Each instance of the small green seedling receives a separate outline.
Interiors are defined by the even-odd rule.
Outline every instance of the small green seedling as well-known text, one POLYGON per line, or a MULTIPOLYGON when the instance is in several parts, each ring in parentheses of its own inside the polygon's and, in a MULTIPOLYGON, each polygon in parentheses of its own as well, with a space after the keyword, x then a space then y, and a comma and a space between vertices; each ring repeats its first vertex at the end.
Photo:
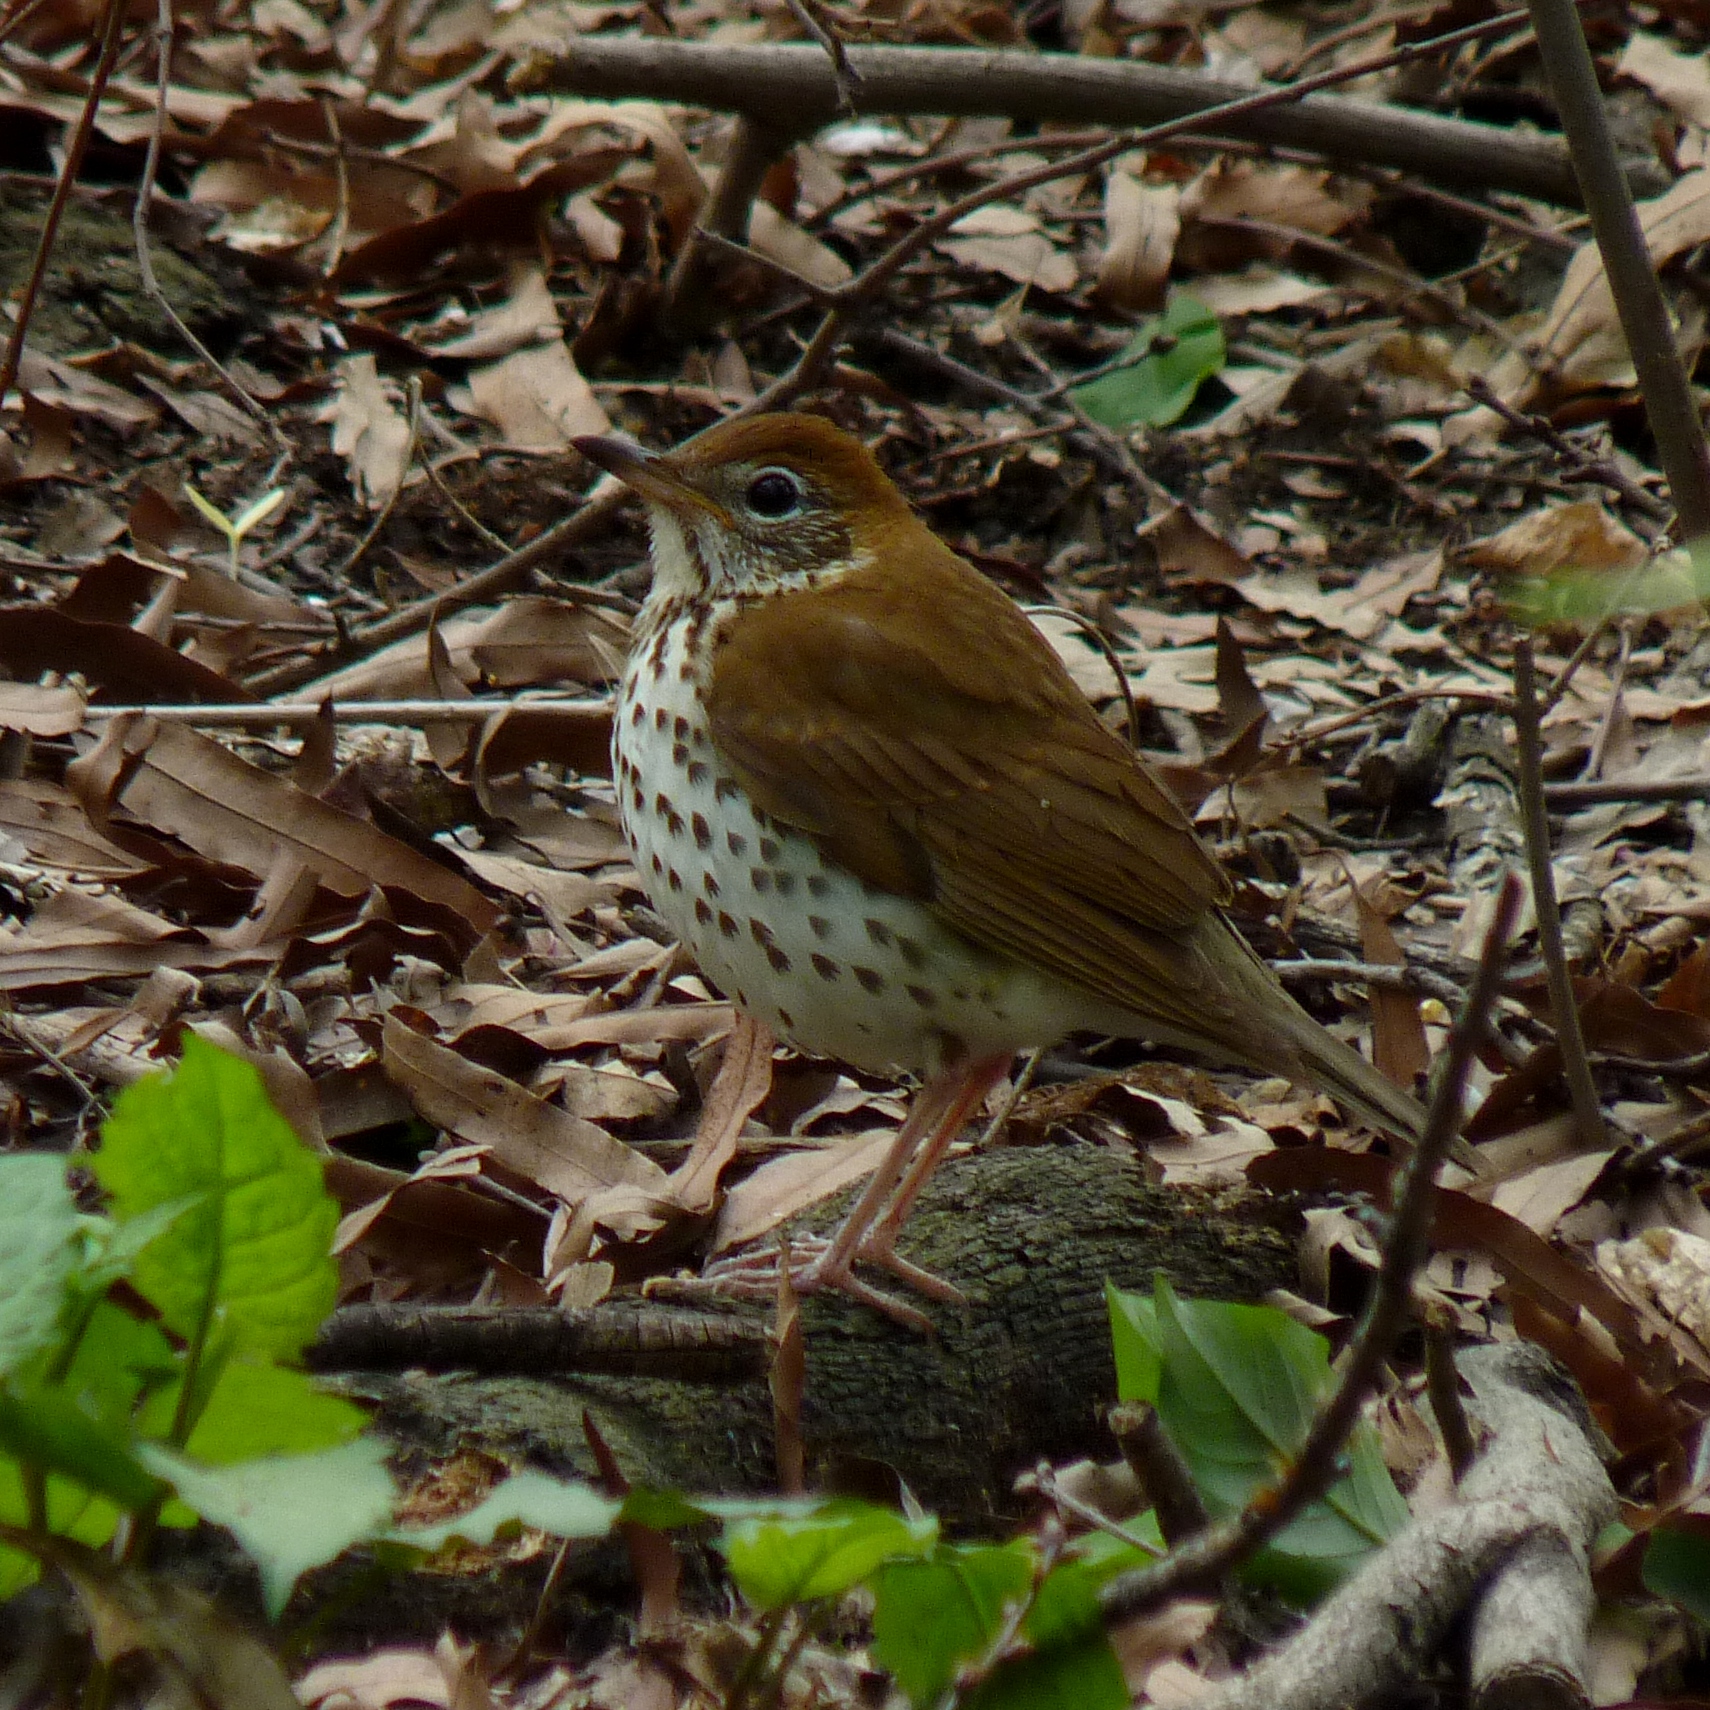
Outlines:
POLYGON ((234 518, 229 518, 187 480, 183 485, 186 494, 201 515, 226 537, 229 554, 229 574, 235 581, 239 575, 239 553, 244 538, 282 504, 288 495, 286 489, 274 488, 250 505, 234 518))

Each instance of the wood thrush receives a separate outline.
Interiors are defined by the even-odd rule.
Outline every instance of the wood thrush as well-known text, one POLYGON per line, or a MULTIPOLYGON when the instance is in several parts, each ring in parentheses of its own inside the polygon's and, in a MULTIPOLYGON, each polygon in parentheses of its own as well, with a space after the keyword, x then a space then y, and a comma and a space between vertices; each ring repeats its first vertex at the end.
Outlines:
POLYGON ((652 903, 724 994, 798 1048, 870 1071, 912 1072, 926 1083, 889 1155, 838 1235, 796 1278, 798 1289, 834 1286, 914 1322, 920 1317, 854 1277, 854 1260, 877 1261, 934 1294, 955 1293, 896 1256, 891 1245, 917 1190, 1015 1053, 1081 1031, 1149 1039, 1321 1088, 1382 1129, 1411 1140, 1422 1122, 1419 1105, 1300 1009, 1221 913, 1232 887, 1167 789, 1097 715, 1054 652, 1018 607, 928 530, 860 442, 818 417, 775 413, 724 423, 663 457, 611 438, 579 439, 578 448, 647 501, 654 573, 615 710, 614 767, 624 826, 652 903))

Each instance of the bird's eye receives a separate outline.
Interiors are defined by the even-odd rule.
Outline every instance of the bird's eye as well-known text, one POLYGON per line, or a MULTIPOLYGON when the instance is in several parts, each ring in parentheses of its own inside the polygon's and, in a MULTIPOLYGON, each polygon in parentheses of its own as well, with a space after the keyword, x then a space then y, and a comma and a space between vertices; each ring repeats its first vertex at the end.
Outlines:
POLYGON ((747 508, 758 517, 770 520, 783 519, 799 509, 802 501, 802 490, 795 476, 781 469, 767 469, 756 475, 747 488, 745 498, 747 508))

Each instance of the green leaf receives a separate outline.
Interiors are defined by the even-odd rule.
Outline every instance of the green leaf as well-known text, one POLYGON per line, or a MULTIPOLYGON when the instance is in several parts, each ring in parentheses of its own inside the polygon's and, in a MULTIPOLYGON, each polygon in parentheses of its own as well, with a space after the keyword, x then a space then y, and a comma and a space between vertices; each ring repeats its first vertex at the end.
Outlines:
POLYGON ((1123 1710, 1132 1702, 1121 1669, 1104 1630, 1096 1589, 1110 1573, 1087 1562, 1071 1559, 1058 1565, 1047 1577, 1020 1630, 1035 1648, 1032 1653, 1003 1663, 966 1699, 968 1710, 1123 1710))
POLYGON ((206 1467, 159 1445, 145 1445, 139 1452, 149 1467, 173 1484, 180 1496, 207 1520, 229 1529, 259 1566, 268 1614, 278 1617, 298 1577, 359 1542, 377 1537, 388 1531, 398 1494, 385 1464, 386 1445, 377 1438, 365 1437, 316 1454, 263 1458, 221 1467, 206 1467))
POLYGON ((1115 1288, 1107 1279, 1105 1289, 1117 1375, 1117 1390, 1120 1401, 1156 1404, 1161 1367, 1161 1355, 1156 1308, 1152 1298, 1115 1288))
POLYGON ((321 1165, 271 1103, 254 1066, 187 1034, 182 1062, 170 1077, 151 1076, 120 1093, 93 1167, 122 1222, 178 1199, 196 1201, 135 1257, 135 1286, 156 1306, 168 1328, 189 1341, 208 1321, 222 1324, 234 1350, 289 1358, 299 1351, 334 1303, 337 1278, 329 1247, 339 1210, 322 1185, 321 1165))
POLYGON ((67 1285, 79 1257, 74 1242, 81 1222, 67 1182, 64 1158, 56 1155, 20 1153, 0 1157, 0 1377, 7 1376, 60 1337, 67 1285))
MULTIPOLYGON (((1259 1489, 1275 1481, 1304 1441, 1320 1399, 1332 1388, 1326 1340, 1274 1308, 1179 1299, 1160 1275, 1155 1295, 1163 1363, 1157 1404, 1161 1421, 1189 1465, 1196 1486, 1214 1517, 1237 1511, 1259 1489)), ((1345 1453, 1350 1470, 1321 1502, 1308 1507, 1250 1566, 1251 1575, 1296 1599, 1309 1600, 1331 1588, 1373 1547, 1407 1524, 1407 1508, 1385 1468, 1375 1432, 1363 1424, 1351 1436, 1345 1453)))
POLYGON ((216 1465, 266 1456, 297 1456, 344 1444, 359 1436, 369 1423, 367 1411, 349 1401, 318 1389, 311 1378, 300 1371, 254 1360, 233 1360, 224 1366, 185 1446, 185 1452, 201 1462, 216 1465))
POLYGON ((886 1562, 875 1578, 874 1655, 916 1706, 932 1705, 950 1685, 960 1665, 981 1655, 997 1636, 1007 1607, 1028 1596, 1034 1576, 1035 1551, 1027 1540, 1004 1546, 940 1546, 929 1559, 886 1562))
POLYGON ((91 1417, 62 1389, 35 1389, 21 1393, 0 1388, 0 1447, 26 1466, 47 1473, 59 1473, 126 1509, 139 1510, 149 1506, 160 1493, 160 1485, 135 1458, 123 1433, 91 1417))
POLYGON ((580 1481, 559 1478, 527 1469, 499 1484, 474 1510, 431 1526, 399 1527, 390 1534, 392 1539, 431 1552, 454 1537, 478 1544, 488 1544, 503 1527, 527 1526, 565 1538, 598 1538, 608 1534, 624 1506, 580 1481))
POLYGON ((1557 567, 1545 575, 1514 578, 1503 592, 1513 617, 1531 627, 1567 627, 1589 629, 1614 617, 1647 617, 1664 612, 1702 607, 1710 597, 1710 541, 1696 541, 1662 553, 1631 569, 1589 568, 1568 563, 1557 567))
POLYGON ((1071 390, 1070 395, 1086 414, 1102 425, 1120 432, 1140 425, 1165 426, 1177 420, 1189 408, 1202 382, 1220 371, 1227 357, 1222 327, 1210 310, 1185 293, 1173 293, 1163 314, 1144 321, 1123 356, 1128 365, 1071 390))
POLYGON ((1710 1538, 1699 1532, 1665 1525, 1651 1532, 1644 1555, 1642 1578, 1647 1590, 1676 1604, 1706 1626, 1710 1626, 1710 1538))
POLYGON ((728 1520, 719 1541, 733 1577, 749 1603, 765 1611, 791 1603, 838 1595, 860 1583, 888 1559, 920 1557, 934 1546, 939 1526, 934 1516, 912 1521, 891 1510, 851 1500, 835 1500, 816 1505, 812 1511, 794 1516, 728 1520))

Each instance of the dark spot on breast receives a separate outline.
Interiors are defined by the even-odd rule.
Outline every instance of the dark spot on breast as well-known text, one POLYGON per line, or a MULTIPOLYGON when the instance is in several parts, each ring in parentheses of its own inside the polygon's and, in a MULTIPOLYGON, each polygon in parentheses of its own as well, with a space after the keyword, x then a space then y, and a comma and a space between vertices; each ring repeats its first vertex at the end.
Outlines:
POLYGON ((672 812, 672 805, 669 799, 662 791, 655 795, 653 810, 655 815, 663 818, 672 812))
POLYGON ((777 870, 773 872, 773 882, 778 895, 787 896, 793 895, 796 883, 795 876, 787 871, 777 870))
POLYGON ((691 823, 695 843, 698 849, 704 851, 710 848, 712 843, 712 834, 710 826, 704 815, 698 812, 692 814, 691 823))
POLYGON ((816 973, 823 979, 834 982, 840 972, 838 964, 818 951, 811 954, 811 963, 816 973))
POLYGON ((664 870, 663 862, 661 857, 658 853, 654 853, 651 857, 650 864, 652 870, 656 876, 662 875, 664 870))
POLYGON ((735 938, 739 932, 739 926, 735 919, 725 911, 719 911, 717 918, 719 929, 722 935, 728 938, 735 938))
POLYGON ((777 1014, 785 1030, 793 1030, 796 1025, 792 1014, 787 1009, 780 1007, 777 1014))
POLYGON ((869 916, 863 922, 866 933, 874 945, 882 948, 887 947, 892 943, 893 935, 885 923, 869 916))
MULTIPOLYGON (((817 915, 809 915, 808 920, 810 928, 816 937, 822 940, 829 938, 832 930, 831 923, 825 917, 817 915)), ((808 887, 812 888, 810 879, 808 887)))
POLYGON ((715 800, 721 802, 740 798, 741 790, 734 780, 726 776, 721 776, 716 781, 714 787, 715 800))
POLYGON ((869 993, 878 994, 884 989, 885 981, 879 972, 871 968, 857 965, 851 970, 859 984, 869 993))
POLYGON ((687 684, 693 683, 695 678, 695 668, 692 658, 685 657, 678 665, 678 678, 680 682, 687 684))
POLYGON ((687 771, 688 780, 692 786, 698 787, 704 784, 710 775, 710 767, 703 761, 696 760, 691 762, 687 771))
POLYGON ((716 876, 709 870, 703 873, 702 885, 708 896, 717 897, 720 893, 720 888, 716 876))
POLYGON ((690 727, 688 719, 683 716, 679 715, 674 719, 673 732, 676 741, 686 743, 690 734, 690 727))
POLYGON ((777 841, 769 837, 763 837, 759 844, 761 858, 768 863, 775 863, 780 859, 781 849, 777 841))
POLYGON ((772 968, 779 973, 789 972, 791 960, 785 951, 777 945, 770 929, 762 922, 751 918, 749 924, 750 933, 756 944, 763 949, 772 968))
POLYGON ((677 740, 673 745, 672 756, 673 764, 681 768, 687 766, 689 759, 689 751, 686 743, 677 740))
POLYGON ((936 994, 924 987, 916 984, 908 984, 904 988, 910 998, 918 1005, 923 1008, 932 1008, 936 1002, 936 994))
POLYGON ((675 893, 680 893, 683 887, 680 873, 673 867, 668 873, 667 882, 670 890, 675 893))
POLYGON ((632 707, 630 718, 631 725, 639 726, 645 721, 646 713, 645 705, 638 700, 632 707))
POLYGON ((726 842, 731 855, 740 859, 746 854, 747 842, 745 837, 734 831, 727 831, 726 842))
POLYGON ((896 946, 904 960, 910 967, 918 969, 924 966, 926 961, 926 952, 918 942, 904 935, 898 934, 896 941, 896 946))
POLYGON ((670 716, 668 709, 662 704, 655 709, 654 724, 656 730, 662 732, 666 729, 669 722, 670 716))
POLYGON ((645 811, 645 796, 644 791, 640 784, 636 783, 633 789, 632 796, 635 810, 639 813, 645 811))
POLYGON ((770 872, 763 867, 756 867, 751 869, 750 874, 751 886, 757 894, 764 894, 770 889, 772 876, 770 872))
POLYGON ((829 894, 830 886, 829 880, 821 873, 814 873, 806 876, 806 884, 809 894, 817 898, 823 898, 829 894))
POLYGON ((673 838, 680 838, 685 829, 685 823, 680 813, 673 809, 667 814, 666 822, 669 835, 673 838))
POLYGON ((696 898, 694 906, 695 919, 702 925, 710 925, 713 920, 713 912, 709 904, 702 898, 696 898))

